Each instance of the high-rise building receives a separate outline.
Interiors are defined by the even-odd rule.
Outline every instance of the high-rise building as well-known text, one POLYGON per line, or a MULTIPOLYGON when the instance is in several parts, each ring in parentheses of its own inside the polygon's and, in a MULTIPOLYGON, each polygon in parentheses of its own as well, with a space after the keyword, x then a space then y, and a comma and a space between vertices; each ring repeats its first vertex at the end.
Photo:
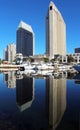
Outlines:
POLYGON ((61 55, 66 55, 66 26, 61 14, 57 8, 56 8, 55 4, 51 1, 49 5, 49 6, 46 18, 46 53, 49 57, 51 59, 55 57, 53 56, 58 54, 61 55))
POLYGON ((16 49, 17 53, 22 53, 24 57, 25 56, 32 56, 34 53, 34 33, 30 25, 27 24, 22 21, 21 21, 18 27, 17 32, 17 38, 16 36, 17 44, 17 51, 16 49))
POLYGON ((16 45, 14 43, 10 43, 9 46, 8 44, 4 51, 4 59, 10 62, 13 62, 15 58, 16 54, 16 45))

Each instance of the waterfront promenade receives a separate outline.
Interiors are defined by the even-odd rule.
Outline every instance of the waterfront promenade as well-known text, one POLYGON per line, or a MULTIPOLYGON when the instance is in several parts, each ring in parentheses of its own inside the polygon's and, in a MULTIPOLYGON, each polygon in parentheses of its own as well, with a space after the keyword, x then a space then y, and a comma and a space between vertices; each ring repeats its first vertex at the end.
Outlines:
POLYGON ((19 66, 19 65, 7 64, 0 64, 0 70, 18 70, 19 66))

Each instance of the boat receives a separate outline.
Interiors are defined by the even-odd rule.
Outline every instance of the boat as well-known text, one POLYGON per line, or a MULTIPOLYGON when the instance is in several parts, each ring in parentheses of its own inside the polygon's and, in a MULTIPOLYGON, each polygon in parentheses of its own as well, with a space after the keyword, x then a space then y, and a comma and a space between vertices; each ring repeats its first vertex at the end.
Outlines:
POLYGON ((55 68, 51 65, 45 64, 39 64, 36 66, 37 70, 53 70, 55 68))
POLYGON ((78 63, 78 64, 73 66, 73 67, 76 71, 80 73, 80 63, 78 63))
POLYGON ((67 67, 63 65, 59 65, 58 68, 60 71, 66 70, 67 67))
POLYGON ((22 64, 19 66, 19 70, 23 71, 26 70, 31 70, 35 68, 35 65, 27 64, 22 64))
POLYGON ((19 70, 23 70, 21 71, 27 70, 31 70, 32 69, 36 71, 39 70, 53 70, 54 68, 55 67, 50 64, 39 64, 35 65, 37 64, 31 65, 33 64, 29 64, 25 63, 27 64, 20 64, 19 66, 19 70))

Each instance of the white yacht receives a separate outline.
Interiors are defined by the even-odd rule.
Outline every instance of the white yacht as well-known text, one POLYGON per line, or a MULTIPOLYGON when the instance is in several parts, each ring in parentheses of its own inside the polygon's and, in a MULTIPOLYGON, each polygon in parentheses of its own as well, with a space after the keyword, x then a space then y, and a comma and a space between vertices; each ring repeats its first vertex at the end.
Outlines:
POLYGON ((23 70, 21 71, 26 70, 30 70, 35 68, 35 65, 27 64, 22 64, 19 66, 19 70, 23 70))
POLYGON ((45 64, 40 64, 36 66, 38 70, 53 70, 55 68, 51 65, 45 64))

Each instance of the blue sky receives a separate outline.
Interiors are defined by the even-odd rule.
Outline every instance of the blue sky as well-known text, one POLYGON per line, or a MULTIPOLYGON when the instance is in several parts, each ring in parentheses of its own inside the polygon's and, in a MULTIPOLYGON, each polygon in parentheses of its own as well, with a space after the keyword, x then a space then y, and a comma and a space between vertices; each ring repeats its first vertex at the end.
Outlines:
MULTIPOLYGON (((45 34, 46 24, 45 26, 46 21, 45 21, 48 8, 50 1, 50 0, 0 0, 0 58, 3 58, 4 47, 5 49, 7 45, 13 42, 16 44, 16 31, 20 21, 22 20, 28 24, 31 25, 35 34, 35 54, 44 54, 45 52, 45 38, 46 40, 45 34)), ((67 53, 72 53, 74 52, 74 48, 79 47, 80 47, 80 0, 52 0, 54 2, 58 9, 61 13, 66 24, 66 41, 67 53)))

